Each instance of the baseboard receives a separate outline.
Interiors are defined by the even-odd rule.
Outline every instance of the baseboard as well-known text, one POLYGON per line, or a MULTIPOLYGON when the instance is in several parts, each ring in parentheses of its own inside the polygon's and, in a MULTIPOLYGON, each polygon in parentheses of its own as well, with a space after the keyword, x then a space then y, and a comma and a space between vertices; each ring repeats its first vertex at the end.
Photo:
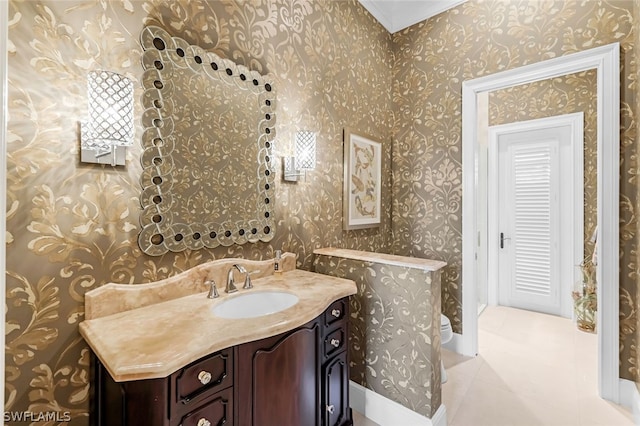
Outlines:
POLYGON ((395 426, 399 425, 410 426, 447 426, 446 409, 445 405, 441 405, 431 419, 417 413, 405 407, 400 404, 385 397, 350 380, 350 404, 351 408, 363 414, 369 419, 377 423, 382 426, 395 426))
POLYGON ((634 398, 638 392, 635 383, 632 381, 624 379, 619 379, 619 399, 618 403, 623 406, 630 408, 633 408, 634 398))
POLYGON ((640 392, 635 382, 629 380, 623 379, 619 379, 619 404, 632 409, 634 420, 634 424, 640 425, 640 392))
POLYGON ((462 354, 463 341, 462 340, 462 335, 458 333, 453 333, 453 337, 450 341, 445 344, 442 345, 442 347, 453 352, 460 354, 462 354))

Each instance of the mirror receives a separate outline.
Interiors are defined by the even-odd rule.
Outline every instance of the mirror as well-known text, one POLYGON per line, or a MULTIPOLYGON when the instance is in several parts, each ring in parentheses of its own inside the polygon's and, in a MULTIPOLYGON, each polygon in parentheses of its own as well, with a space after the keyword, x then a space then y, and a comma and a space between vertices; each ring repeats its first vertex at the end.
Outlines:
POLYGON ((272 155, 272 146, 275 133, 275 91, 269 78, 170 35, 160 27, 148 26, 140 34, 143 48, 143 115, 141 196, 140 200, 143 210, 140 219, 142 229, 138 238, 140 247, 147 254, 156 256, 171 252, 272 240, 275 228, 273 208, 275 194, 272 155))

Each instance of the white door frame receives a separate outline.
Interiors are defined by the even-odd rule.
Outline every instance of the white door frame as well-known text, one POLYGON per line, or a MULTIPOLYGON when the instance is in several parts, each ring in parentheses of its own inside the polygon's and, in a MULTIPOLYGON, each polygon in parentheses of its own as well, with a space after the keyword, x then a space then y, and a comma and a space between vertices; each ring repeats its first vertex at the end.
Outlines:
MULTIPOLYGON (((572 167, 567 171, 572 172, 570 177, 573 194, 573 226, 570 230, 572 244, 571 251, 572 265, 577 265, 581 263, 584 257, 584 161, 584 112, 559 115, 550 117, 516 122, 489 127, 488 148, 488 221, 488 270, 488 304, 493 305, 498 305, 498 257, 499 243, 496 237, 500 230, 497 212, 499 208, 498 185, 498 140, 500 136, 521 131, 534 131, 542 128, 557 127, 570 127, 571 143, 572 167)), ((573 280, 569 283, 563 283, 560 291, 561 303, 561 315, 568 318, 572 317, 571 294, 571 285, 582 278, 578 268, 573 268, 573 280)))
POLYGON ((593 69, 597 71, 597 214, 598 217, 597 248, 599 265, 597 269, 598 299, 597 323, 598 327, 598 388, 600 396, 615 403, 619 402, 619 257, 619 177, 620 109, 619 42, 551 59, 463 82, 462 89, 462 157, 463 179, 462 232, 462 335, 459 349, 465 355, 477 355, 478 326, 475 266, 477 231, 476 211, 479 150, 477 141, 478 105, 479 97, 491 91, 502 89, 593 69))
MULTIPOLYGON (((6 307, 6 244, 6 155, 7 151, 6 144, 7 139, 8 105, 8 16, 8 1, 0 1, 0 119, 0 291, 3 301, 0 310, 3 319, 6 318, 5 305, 6 307)), ((3 367, 0 373, 0 381, 3 385, 0 388, 0 400, 5 401, 4 387, 5 379, 5 354, 3 349, 0 353, 0 361, 3 367)), ((5 323, 3 322, 0 339, 1 347, 5 348, 5 323)))

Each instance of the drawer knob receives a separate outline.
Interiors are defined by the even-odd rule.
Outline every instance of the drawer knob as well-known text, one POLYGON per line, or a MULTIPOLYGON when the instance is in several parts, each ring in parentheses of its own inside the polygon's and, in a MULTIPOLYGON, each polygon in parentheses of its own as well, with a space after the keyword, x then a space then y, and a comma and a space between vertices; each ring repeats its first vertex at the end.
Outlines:
MULTIPOLYGON (((198 375, 198 380, 204 385, 208 384, 211 381, 212 377, 211 373, 210 373, 206 371, 201 371, 198 375)), ((198 426, 200 426, 200 423, 198 423, 198 426)), ((208 426, 206 423, 204 426, 208 426)), ((203 420, 207 420, 205 419, 200 419, 203 420)))
POLYGON ((206 418, 202 418, 198 420, 197 426, 211 426, 211 424, 206 418))
POLYGON ((341 311, 337 309, 333 309, 331 312, 331 315, 337 318, 339 318, 341 314, 341 311))
POLYGON ((335 410, 335 406, 333 405, 329 405, 326 407, 327 411, 331 414, 334 414, 335 410))
POLYGON ((330 344, 335 347, 336 347, 336 348, 340 346, 340 340, 336 339, 331 339, 330 344))

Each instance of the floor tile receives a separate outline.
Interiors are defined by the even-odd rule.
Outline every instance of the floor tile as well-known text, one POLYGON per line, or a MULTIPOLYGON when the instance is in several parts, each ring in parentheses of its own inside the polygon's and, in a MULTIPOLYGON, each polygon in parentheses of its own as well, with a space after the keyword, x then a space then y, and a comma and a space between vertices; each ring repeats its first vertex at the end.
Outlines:
POLYGON ((367 418, 361 413, 355 410, 352 410, 353 422, 353 426, 381 426, 379 425, 373 421, 367 418))
POLYGON ((443 360, 449 379, 443 386, 443 401, 447 409, 448 424, 455 426, 554 426, 633 426, 632 413, 628 410, 597 397, 597 335, 580 331, 571 320, 559 317, 506 307, 494 307, 488 306, 479 318, 479 356, 473 358, 465 357, 443 350, 443 360))

